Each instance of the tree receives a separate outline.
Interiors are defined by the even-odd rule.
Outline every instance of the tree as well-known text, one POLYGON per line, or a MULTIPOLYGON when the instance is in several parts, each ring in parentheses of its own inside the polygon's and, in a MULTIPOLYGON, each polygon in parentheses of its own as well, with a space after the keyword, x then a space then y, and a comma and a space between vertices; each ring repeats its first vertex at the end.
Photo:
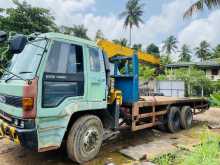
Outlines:
POLYGON ((140 4, 140 0, 129 0, 126 5, 126 7, 125 11, 120 14, 120 17, 125 17, 124 26, 124 27, 128 27, 129 25, 130 31, 129 44, 131 47, 131 34, 133 26, 139 27, 140 23, 144 23, 143 22, 142 18, 141 18, 144 12, 143 11, 144 4, 140 4))
POLYGON ((50 13, 48 9, 41 8, 37 7, 33 7, 30 5, 25 1, 22 3, 18 2, 17 0, 13 0, 13 1, 16 6, 15 8, 9 8, 4 10, 0 10, 1 13, 4 12, 3 16, 0 17, 0 29, 4 30, 5 31, 14 31, 18 33, 31 34, 29 33, 37 32, 41 32, 43 33, 51 31, 57 31, 57 28, 54 22, 54 18, 50 13))
POLYGON ((141 50, 142 48, 142 44, 134 44, 133 47, 134 50, 137 51, 141 50))
POLYGON ((202 96, 206 95, 207 96, 209 95, 211 91, 210 92, 211 81, 206 77, 205 72, 194 68, 191 68, 187 69, 183 68, 181 69, 177 69, 175 72, 174 80, 182 80, 185 82, 186 86, 186 90, 187 96, 202 96))
POLYGON ((152 54, 158 56, 160 56, 160 52, 159 47, 152 43, 149 45, 148 46, 146 49, 147 53, 152 54))
POLYGON ((88 36, 87 37, 87 33, 88 29, 83 26, 85 25, 74 25, 72 29, 74 36, 81 38, 83 38, 89 40, 90 40, 88 36))
POLYGON ((179 61, 182 62, 190 62, 191 60, 191 51, 188 45, 184 44, 181 48, 181 51, 179 57, 179 61))
POLYGON ((208 42, 206 41, 202 41, 199 46, 195 48, 196 53, 195 51, 195 53, 197 56, 201 61, 204 61, 209 59, 211 55, 210 50, 210 46, 208 42))
POLYGON ((119 40, 117 39, 111 40, 114 42, 112 43, 118 44, 122 46, 127 47, 128 43, 127 45, 127 39, 124 38, 120 39, 119 40))
POLYGON ((161 65, 165 66, 165 65, 173 63, 172 58, 171 60, 170 56, 166 55, 161 55, 160 60, 161 65))
POLYGON ((170 56, 172 52, 176 52, 177 48, 178 49, 177 45, 177 41, 176 37, 172 36, 169 36, 164 42, 163 40, 163 44, 162 51, 164 51, 166 53, 167 57, 165 61, 169 61, 171 60, 170 56))
POLYGON ((99 39, 104 39, 104 34, 103 33, 99 28, 96 33, 95 40, 96 41, 99 39))
POLYGON ((73 28, 71 27, 65 26, 61 26, 59 30, 60 32, 66 34, 70 35, 74 35, 73 28))
POLYGON ((216 58, 220 58, 220 44, 216 46, 213 53, 212 53, 211 57, 212 59, 216 58))
POLYGON ((192 14, 195 13, 195 12, 203 10, 205 6, 209 9, 211 10, 212 9, 220 6, 220 0, 199 0, 196 2, 188 9, 186 11, 184 14, 184 17, 190 16, 194 15, 192 14))

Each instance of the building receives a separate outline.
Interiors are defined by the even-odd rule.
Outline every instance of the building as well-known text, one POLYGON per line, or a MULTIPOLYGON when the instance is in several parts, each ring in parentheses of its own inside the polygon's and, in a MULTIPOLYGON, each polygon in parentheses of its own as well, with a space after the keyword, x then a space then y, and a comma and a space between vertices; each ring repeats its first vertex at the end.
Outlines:
POLYGON ((183 68, 187 68, 194 67, 204 71, 207 77, 211 80, 216 81, 220 80, 220 59, 213 59, 215 60, 211 60, 202 62, 185 62, 170 64, 166 65, 166 68, 169 69, 173 70, 183 68))

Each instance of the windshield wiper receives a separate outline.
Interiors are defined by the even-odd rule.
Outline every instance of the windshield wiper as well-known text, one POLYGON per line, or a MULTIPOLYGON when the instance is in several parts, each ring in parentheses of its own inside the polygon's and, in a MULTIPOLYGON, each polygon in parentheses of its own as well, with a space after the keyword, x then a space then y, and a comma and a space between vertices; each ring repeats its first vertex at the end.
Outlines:
MULTIPOLYGON (((26 80, 19 76, 12 73, 11 72, 12 76, 6 79, 5 82, 6 82, 10 80, 15 77, 19 77, 18 78, 26 81, 26 80)), ((23 74, 30 73, 34 73, 29 71, 28 71, 25 71, 17 73, 19 74, 23 74)))

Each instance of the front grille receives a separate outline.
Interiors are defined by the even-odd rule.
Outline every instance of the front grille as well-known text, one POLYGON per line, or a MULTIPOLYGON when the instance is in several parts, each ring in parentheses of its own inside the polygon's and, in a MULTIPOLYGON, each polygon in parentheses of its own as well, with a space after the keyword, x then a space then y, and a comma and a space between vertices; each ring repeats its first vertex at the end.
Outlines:
POLYGON ((2 102, 2 99, 0 99, 0 102, 3 103, 7 104, 12 106, 20 108, 18 107, 22 107, 22 97, 18 96, 14 96, 10 95, 0 94, 0 98, 5 98, 4 99, 4 102, 2 102))

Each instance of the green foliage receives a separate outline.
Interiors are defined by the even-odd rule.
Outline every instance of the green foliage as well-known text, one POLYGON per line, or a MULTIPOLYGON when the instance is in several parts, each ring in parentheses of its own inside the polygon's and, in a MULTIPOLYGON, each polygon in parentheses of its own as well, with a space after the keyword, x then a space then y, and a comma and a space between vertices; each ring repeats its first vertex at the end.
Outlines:
POLYGON ((220 93, 215 93, 210 96, 211 100, 210 99, 212 106, 218 106, 219 108, 220 104, 220 93))
POLYGON ((158 158, 155 160, 154 159, 154 163, 158 164, 159 165, 170 165, 175 157, 175 156, 171 154, 167 154, 167 155, 162 156, 158 158))
POLYGON ((142 48, 142 44, 134 44, 133 47, 134 50, 137 51, 141 50, 142 48))
POLYGON ((179 61, 182 62, 190 62, 191 60, 191 51, 188 45, 184 44, 181 49, 181 51, 179 57, 179 61))
POLYGON ((170 80, 181 80, 185 82, 186 88, 186 95, 189 96, 202 96, 200 95, 208 96, 214 91, 212 82, 206 77, 205 72, 194 68, 184 69, 186 68, 183 68, 172 71, 170 70, 166 72, 166 78, 170 80))
POLYGON ((173 63, 173 62, 170 56, 168 55, 163 54, 162 56, 161 54, 160 61, 161 65, 165 66, 167 64, 173 63))
POLYGON ((88 29, 83 26, 85 25, 74 25, 73 27, 61 26, 60 31, 65 34, 72 35, 76 36, 77 37, 85 39, 90 40, 87 34, 88 29))
POLYGON ((114 42, 112 43, 118 44, 122 46, 127 47, 128 46, 128 42, 127 39, 124 38, 120 39, 119 40, 117 39, 111 40, 114 42))
POLYGON ((15 8, 10 8, 2 10, 0 12, 5 12, 4 16, 0 16, 0 29, 6 31, 14 31, 20 33, 26 34, 30 34, 34 32, 41 32, 43 33, 51 31, 57 31, 57 28, 54 22, 54 18, 47 9, 37 7, 33 7, 30 5, 25 1, 21 3, 16 0, 13 1, 16 6, 15 8))
POLYGON ((140 64, 139 67, 139 76, 141 80, 145 80, 146 81, 147 80, 154 75, 155 69, 149 66, 144 65, 140 64))
POLYGON ((103 33, 99 28, 96 33, 95 40, 96 41, 99 39, 104 39, 105 38, 103 33))
POLYGON ((213 59, 216 58, 220 58, 220 44, 216 46, 213 53, 212 54, 211 58, 213 59))
POLYGON ((220 159, 220 151, 219 144, 220 138, 218 134, 213 133, 208 130, 203 130, 203 132, 199 135, 201 140, 201 144, 197 146, 196 145, 192 151, 185 150, 183 149, 178 151, 174 153, 170 153, 159 157, 153 160, 154 163, 160 165, 219 165, 220 159))
POLYGON ((220 154, 219 141, 220 140, 218 136, 210 133, 207 131, 208 132, 204 132, 201 137, 202 144, 196 147, 193 152, 186 156, 182 164, 183 165, 219 165, 219 158, 220 154))
POLYGON ((74 25, 73 30, 72 28, 74 36, 81 38, 88 39, 89 41, 89 36, 88 38, 87 33, 88 29, 83 26, 85 25, 74 25))
POLYGON ((160 56, 160 52, 159 47, 152 43, 149 45, 148 46, 146 49, 147 53, 152 54, 158 56, 160 56))
POLYGON ((197 0, 189 9, 188 8, 184 14, 184 17, 192 16, 193 14, 194 13, 200 11, 204 9, 204 7, 207 7, 208 9, 212 9, 220 6, 220 0, 197 0))
POLYGON ((196 53, 195 51, 195 53, 200 60, 203 61, 207 60, 211 58, 211 54, 210 45, 207 41, 202 41, 199 46, 195 48, 196 53))

